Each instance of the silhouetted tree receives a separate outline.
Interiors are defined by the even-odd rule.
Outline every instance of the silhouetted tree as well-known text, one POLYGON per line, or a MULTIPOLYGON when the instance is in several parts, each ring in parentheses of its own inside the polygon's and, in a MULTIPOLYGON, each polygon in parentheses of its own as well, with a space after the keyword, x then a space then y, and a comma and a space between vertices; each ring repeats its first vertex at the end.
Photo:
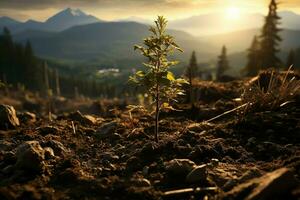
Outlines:
POLYGON ((14 64, 13 66, 13 61, 11 58, 13 55, 14 50, 14 46, 11 35, 9 30, 5 27, 3 30, 3 34, 0 37, 0 72, 3 77, 3 73, 7 78, 7 81, 10 82, 15 80, 14 74, 15 68, 14 64))
POLYGON ((286 66, 288 69, 291 65, 295 65, 296 63, 295 64, 296 59, 295 58, 295 51, 292 49, 291 49, 287 58, 286 66))
POLYGON ((194 87, 193 80, 194 79, 197 77, 198 73, 198 67, 196 55, 195 51, 193 51, 191 56, 189 64, 186 69, 185 74, 189 82, 189 86, 190 90, 189 95, 189 100, 192 105, 194 103, 194 99, 193 88, 194 87))
POLYGON ((217 80, 221 80, 221 78, 224 74, 224 72, 230 68, 229 66, 229 62, 227 58, 227 50, 225 46, 223 46, 222 49, 221 55, 219 57, 217 68, 216 76, 217 80))
POLYGON ((262 69, 266 69, 270 67, 279 68, 281 64, 281 60, 276 55, 279 51, 279 44, 282 40, 280 36, 279 37, 279 32, 282 30, 278 28, 279 22, 281 18, 278 16, 277 11, 277 5, 276 0, 271 0, 271 2, 269 6, 269 12, 265 19, 265 23, 262 30, 261 39, 261 65, 262 69))
POLYGON ((254 76, 258 74, 260 67, 260 44, 257 38, 257 36, 255 36, 252 43, 250 48, 248 50, 248 62, 246 66, 243 71, 244 72, 246 76, 254 76))

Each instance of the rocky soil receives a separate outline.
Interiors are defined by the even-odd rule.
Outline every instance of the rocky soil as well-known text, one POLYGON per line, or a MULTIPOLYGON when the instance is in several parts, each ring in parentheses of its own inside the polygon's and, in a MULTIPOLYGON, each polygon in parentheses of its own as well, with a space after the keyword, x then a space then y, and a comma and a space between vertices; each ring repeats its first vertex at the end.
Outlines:
MULTIPOLYGON (((132 113, 132 118, 122 105, 116 106, 113 112, 102 107, 95 113, 85 108, 82 112, 58 112, 50 118, 44 114, 25 112, 25 109, 16 110, 12 106, 0 105, 0 199, 138 199, 249 199, 300 199, 300 107, 299 98, 274 109, 250 109, 246 112, 232 112, 213 121, 206 121, 238 106, 245 82, 236 81, 222 84, 198 84, 200 102, 191 110, 187 105, 178 105, 183 111, 163 113, 160 123, 160 143, 153 142, 153 121, 151 116, 137 112, 132 113)), ((95 103, 91 107, 99 109, 95 103)))

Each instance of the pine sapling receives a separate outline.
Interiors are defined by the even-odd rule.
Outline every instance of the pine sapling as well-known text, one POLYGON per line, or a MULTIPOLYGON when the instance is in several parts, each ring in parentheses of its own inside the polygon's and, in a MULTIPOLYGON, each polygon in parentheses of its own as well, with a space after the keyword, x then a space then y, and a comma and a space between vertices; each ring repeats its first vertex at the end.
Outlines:
POLYGON ((149 30, 151 34, 148 38, 144 39, 143 46, 138 45, 134 46, 134 50, 139 50, 143 56, 147 58, 148 62, 142 64, 146 67, 146 71, 138 71, 134 76, 130 77, 130 81, 134 82, 143 88, 148 95, 153 98, 153 102, 155 109, 155 141, 158 142, 159 124, 159 114, 162 109, 173 109, 169 102, 176 101, 177 95, 184 95, 184 91, 185 90, 181 89, 182 84, 188 84, 187 80, 181 79, 176 79, 173 73, 169 71, 170 67, 178 64, 178 61, 171 61, 167 57, 175 51, 183 52, 181 48, 175 43, 174 38, 170 35, 166 33, 167 21, 163 16, 158 16, 158 18, 155 22, 155 26, 151 26, 149 30))

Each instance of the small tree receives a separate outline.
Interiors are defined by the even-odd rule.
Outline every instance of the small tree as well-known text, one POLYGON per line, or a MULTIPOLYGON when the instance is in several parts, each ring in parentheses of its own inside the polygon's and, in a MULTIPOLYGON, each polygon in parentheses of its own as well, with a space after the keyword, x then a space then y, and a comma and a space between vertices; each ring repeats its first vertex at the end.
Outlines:
POLYGON ((246 76, 254 76, 258 74, 260 67, 260 44, 257 38, 257 36, 255 36, 252 43, 250 48, 248 50, 248 62, 246 66, 243 70, 246 76))
POLYGON ((224 74, 224 72, 230 68, 229 66, 229 62, 227 58, 227 50, 225 46, 223 46, 221 55, 219 57, 217 68, 216 76, 217 80, 220 80, 221 78, 224 74))
POLYGON ((176 50, 183 52, 182 51, 175 42, 173 36, 166 34, 167 20, 163 16, 159 16, 155 23, 156 26, 151 26, 149 30, 152 35, 144 40, 144 47, 137 45, 133 48, 136 50, 140 50, 141 54, 148 59, 148 63, 143 63, 147 70, 145 71, 139 71, 133 76, 129 80, 141 86, 145 89, 146 93, 154 99, 155 109, 155 139, 158 143, 159 121, 159 114, 162 109, 173 109, 169 104, 171 100, 175 100, 178 95, 184 95, 182 88, 181 90, 181 85, 187 82, 183 79, 176 79, 171 71, 167 71, 170 67, 179 63, 176 61, 172 61, 168 60, 168 55, 169 55, 176 50))
POLYGON ((189 96, 190 102, 193 106, 194 101, 193 86, 193 79, 195 79, 197 77, 198 73, 198 67, 197 62, 196 55, 195 51, 193 51, 191 56, 189 65, 188 65, 186 70, 185 75, 188 79, 190 86, 190 92, 189 96))

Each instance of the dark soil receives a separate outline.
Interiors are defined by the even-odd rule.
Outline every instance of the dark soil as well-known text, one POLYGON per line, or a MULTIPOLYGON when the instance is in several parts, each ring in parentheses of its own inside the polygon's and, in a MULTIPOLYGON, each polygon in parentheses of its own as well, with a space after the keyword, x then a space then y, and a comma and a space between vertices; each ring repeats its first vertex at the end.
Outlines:
MULTIPOLYGON (((242 92, 243 80, 221 84, 210 84, 199 83, 199 102, 193 110, 182 104, 177 107, 186 108, 182 112, 163 113, 160 123, 160 143, 153 143, 154 122, 150 116, 134 112, 131 120, 123 104, 119 102, 101 104, 88 102, 86 106, 73 108, 73 112, 78 109, 87 114, 93 114, 95 121, 91 123, 74 119, 69 113, 63 115, 61 110, 57 109, 57 117, 50 122, 45 114, 39 114, 36 123, 21 123, 20 127, 13 129, 0 131, 0 199, 132 199, 201 199, 205 196, 209 199, 221 199, 224 193, 230 190, 235 186, 252 178, 258 177, 282 167, 287 167, 293 170, 299 182, 300 176, 300 108, 299 100, 273 110, 257 110, 245 113, 234 112, 209 123, 202 122, 238 106, 238 102, 234 99, 240 97, 242 92), (16 151, 17 147, 26 141, 38 141, 42 148, 51 147, 56 155, 44 160, 44 170, 36 172, 14 168, 17 162, 16 151), (189 159, 198 165, 205 164, 215 164, 208 171, 208 178, 195 184, 187 183, 182 177, 169 174, 165 163, 173 159, 189 159), (163 196, 164 192, 171 190, 195 187, 217 187, 217 190, 169 197, 163 196), (116 108, 113 113, 108 110, 116 108)), ((288 198, 295 199, 300 198, 299 193, 296 189, 292 191, 285 191, 288 198)), ((24 108, 20 105, 16 109, 21 112, 24 108)))

